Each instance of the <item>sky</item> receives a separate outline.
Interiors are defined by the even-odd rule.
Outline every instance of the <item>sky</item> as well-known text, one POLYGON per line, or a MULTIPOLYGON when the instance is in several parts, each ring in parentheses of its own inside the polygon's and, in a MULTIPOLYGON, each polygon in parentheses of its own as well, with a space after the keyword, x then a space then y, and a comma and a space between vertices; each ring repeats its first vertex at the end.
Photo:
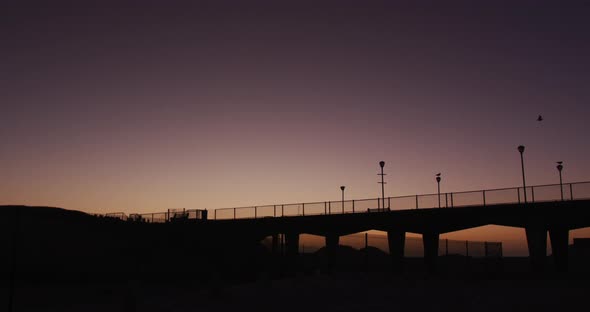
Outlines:
POLYGON ((522 182, 518 145, 524 145, 527 185, 559 183, 555 161, 564 161, 564 182, 590 181, 590 147, 587 143, 590 90, 587 86, 590 79, 590 5, 584 1, 270 1, 51 1, 21 1, 1 4, 0 95, 0 204, 44 205, 91 212, 159 212, 170 208, 211 209, 240 206, 339 200, 341 184, 346 186, 346 199, 380 197, 378 161, 385 160, 386 196, 436 193, 435 173, 442 172, 441 192, 448 192, 520 186, 522 182))

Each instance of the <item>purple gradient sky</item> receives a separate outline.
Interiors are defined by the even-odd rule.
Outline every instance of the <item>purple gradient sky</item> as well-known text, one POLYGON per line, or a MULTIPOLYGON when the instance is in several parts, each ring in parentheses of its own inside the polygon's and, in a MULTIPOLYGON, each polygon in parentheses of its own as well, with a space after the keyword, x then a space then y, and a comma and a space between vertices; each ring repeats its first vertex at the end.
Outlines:
POLYGON ((279 203, 336 200, 340 195, 339 185, 347 185, 346 198, 379 197, 378 161, 386 160, 387 196, 436 192, 435 173, 443 172, 442 192, 521 185, 519 156, 515 146, 526 145, 527 184, 558 183, 555 161, 564 160, 564 181, 590 181, 589 113, 590 49, 590 7, 586 1, 501 1, 489 2, 457 1, 434 2, 348 1, 292 4, 250 1, 246 4, 220 1, 167 2, 147 1, 82 4, 73 2, 30 3, 27 8, 3 3, 0 32, 2 36, 0 152, 0 204, 50 205, 91 212, 150 212, 176 208, 216 208, 279 203), (538 113, 546 119, 537 123, 538 113))

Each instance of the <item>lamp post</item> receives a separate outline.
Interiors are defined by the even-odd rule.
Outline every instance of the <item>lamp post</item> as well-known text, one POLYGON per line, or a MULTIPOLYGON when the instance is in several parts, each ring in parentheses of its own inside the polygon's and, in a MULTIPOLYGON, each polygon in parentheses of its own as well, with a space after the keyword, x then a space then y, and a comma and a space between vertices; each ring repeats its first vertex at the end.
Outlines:
POLYGON ((558 169, 559 175, 560 186, 561 198, 562 202, 564 199, 563 191, 562 176, 563 163, 562 161, 558 161, 557 164, 559 164, 555 167, 558 169))
POLYGON ((345 186, 340 186, 340 188, 342 192, 342 211, 344 214, 344 194, 345 186))
POLYGON ((438 191, 438 207, 441 208, 440 195, 440 185, 441 177, 441 173, 437 173, 439 174, 436 174, 437 187, 438 191))
POLYGON ((384 179, 384 175, 387 175, 383 173, 383 170, 385 163, 384 161, 380 161, 379 164, 381 169, 381 173, 379 174, 377 174, 381 176, 381 182, 378 182, 381 184, 382 188, 382 207, 384 211, 384 185, 385 184, 384 179))
POLYGON ((517 148, 520 154, 521 159, 521 163, 522 173, 523 182, 524 200, 526 204, 527 202, 527 196, 525 179, 524 162, 523 157, 523 153, 525 149, 526 148, 522 145, 519 145, 518 148, 517 148))

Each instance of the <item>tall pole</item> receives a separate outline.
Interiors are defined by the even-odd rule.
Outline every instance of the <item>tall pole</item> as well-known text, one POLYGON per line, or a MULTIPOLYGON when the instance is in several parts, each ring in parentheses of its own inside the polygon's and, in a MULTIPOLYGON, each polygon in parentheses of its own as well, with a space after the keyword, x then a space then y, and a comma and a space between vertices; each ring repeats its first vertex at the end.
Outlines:
POLYGON ((342 192, 342 211, 344 214, 344 194, 345 186, 340 186, 340 188, 342 192))
POLYGON ((438 192, 438 207, 441 208, 440 195, 440 182, 441 180, 440 173, 436 175, 437 186, 438 192))
POLYGON ((558 161, 557 164, 558 164, 557 167, 559 174, 560 187, 561 197, 562 202, 564 199, 563 191, 562 174, 563 165, 561 164, 563 163, 562 161, 558 161))
POLYGON ((382 185, 382 207, 383 211, 385 210, 384 207, 384 183, 385 185, 384 178, 384 174, 383 170, 385 163, 384 161, 380 161, 379 166, 380 164, 381 170, 381 174, 378 175, 381 175, 381 180, 380 184, 382 185))
POLYGON ((522 145, 518 146, 518 151, 520 152, 521 162, 522 173, 523 183, 524 199, 526 205, 527 202, 527 195, 526 188, 525 175, 524 166, 523 153, 525 149, 526 148, 522 145))

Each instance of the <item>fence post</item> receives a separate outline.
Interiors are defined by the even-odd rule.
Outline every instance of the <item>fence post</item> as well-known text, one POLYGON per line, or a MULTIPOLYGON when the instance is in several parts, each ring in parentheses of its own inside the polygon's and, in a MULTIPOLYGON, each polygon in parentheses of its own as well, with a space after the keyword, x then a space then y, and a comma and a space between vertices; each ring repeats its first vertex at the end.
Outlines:
POLYGON ((214 219, 217 220, 216 215, 217 209, 215 209, 214 212, 214 219))
POLYGON ((390 201, 391 197, 388 197, 388 210, 392 210, 391 209, 390 201))
POLYGON ((533 204, 535 202, 534 195, 534 187, 531 186, 531 190, 532 200, 533 204))
POLYGON ((516 191, 517 189, 518 200, 519 205, 521 202, 520 190, 519 189, 521 188, 517 187, 516 191))
POLYGON ((257 217, 257 206, 255 206, 254 209, 254 216, 256 220, 257 217))
POLYGON ((233 208, 233 213, 234 217, 233 215, 235 221, 236 217, 236 208, 233 208))
POLYGON ((453 209, 454 206, 453 193, 451 193, 451 206, 453 209))
POLYGON ((416 195, 415 198, 416 205, 416 209, 420 208, 419 207, 418 202, 418 195, 416 195))
POLYGON ((352 212, 355 213, 355 200, 352 200, 352 212))
POLYGON ((305 216, 305 203, 302 203, 302 215, 305 216))
POLYGON ((274 205, 273 208, 273 216, 276 217, 276 205, 274 205))
POLYGON ((331 216, 331 202, 328 202, 328 212, 331 216))
POLYGON ((448 193, 445 193, 445 208, 448 208, 448 193))
POLYGON ((327 215, 328 214, 327 211, 327 202, 324 202, 324 214, 327 215))
POLYGON ((570 196, 571 200, 574 200, 573 193, 573 185, 572 183, 568 184, 570 185, 570 196))
POLYGON ((486 199, 485 195, 486 193, 484 189, 483 192, 483 205, 486 206, 486 199))
POLYGON ((284 218, 284 205, 281 205, 282 218, 283 216, 284 218))

